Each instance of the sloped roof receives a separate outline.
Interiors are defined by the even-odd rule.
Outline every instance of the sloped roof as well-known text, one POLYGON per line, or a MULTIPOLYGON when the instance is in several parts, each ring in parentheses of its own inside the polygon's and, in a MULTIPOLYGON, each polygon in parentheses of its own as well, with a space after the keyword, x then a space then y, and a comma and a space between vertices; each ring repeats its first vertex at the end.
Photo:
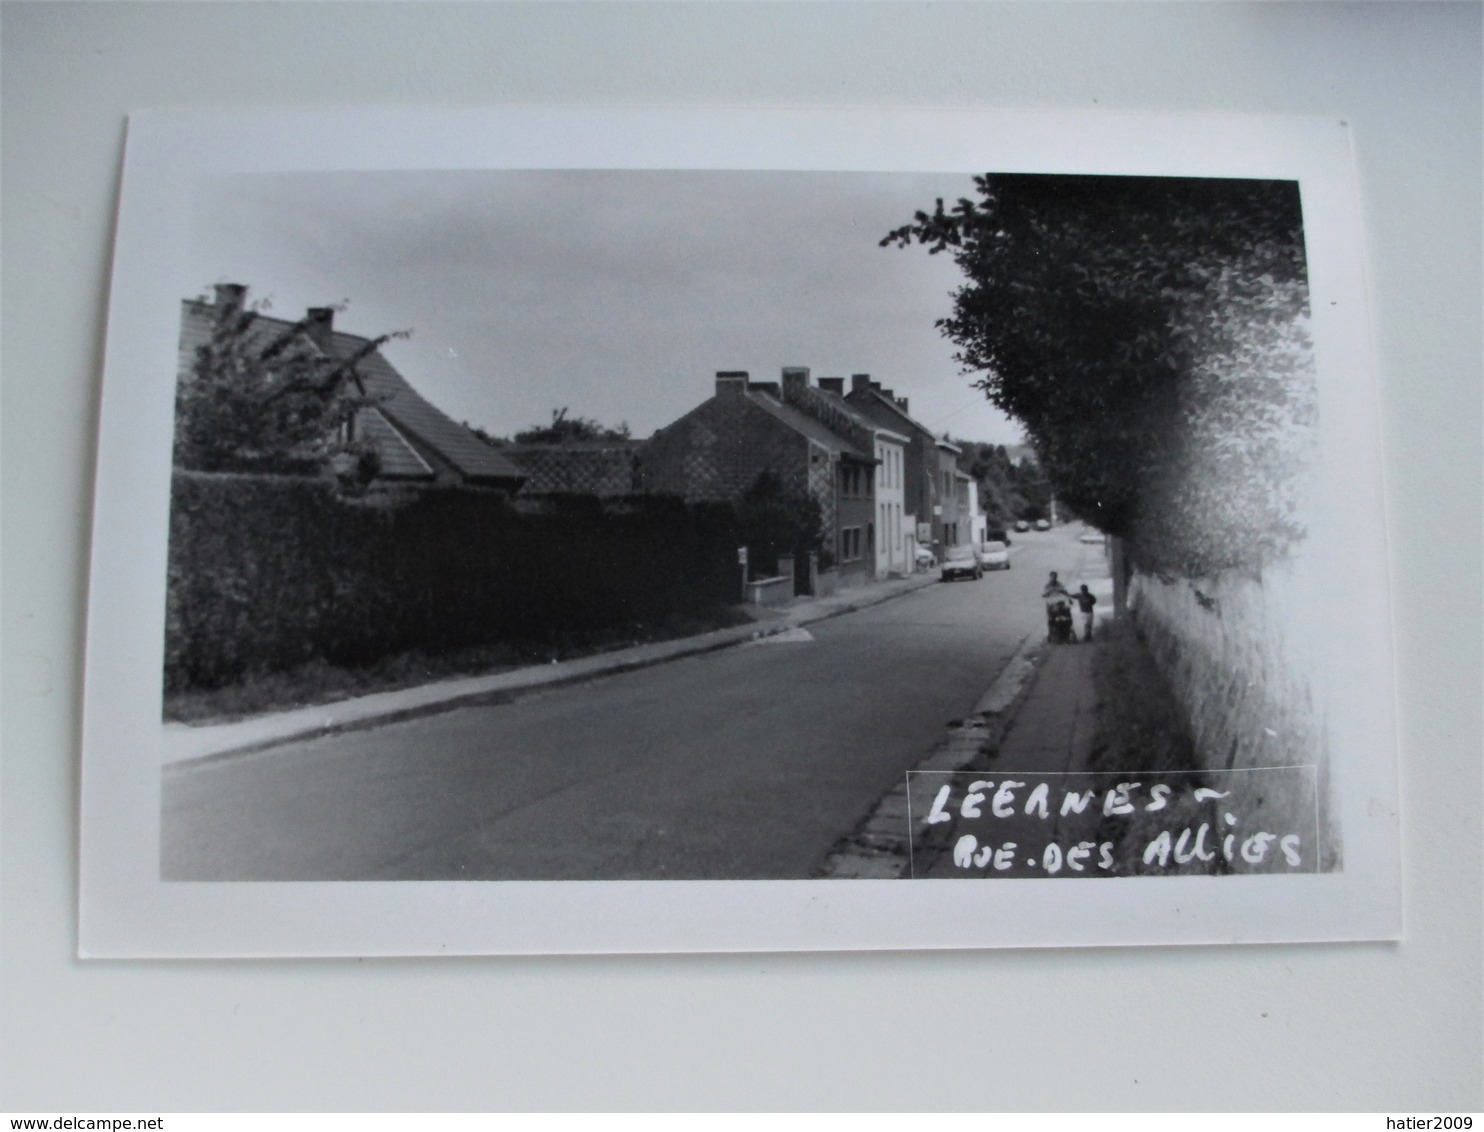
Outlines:
POLYGON ((874 399, 874 403, 888 409, 903 422, 936 441, 937 437, 931 430, 911 416, 898 405, 893 398, 887 396, 878 389, 874 388, 869 388, 864 391, 874 399))
POLYGON ((842 395, 820 387, 815 387, 814 392, 827 399, 860 427, 877 434, 883 434, 888 437, 906 443, 910 441, 910 437, 886 428, 850 404, 842 395))
MULTIPOLYGON (((448 417, 420 395, 386 360, 379 351, 374 351, 355 366, 365 394, 375 399, 376 407, 399 427, 433 449, 466 476, 473 479, 521 479, 525 474, 494 448, 448 417)), ((337 357, 349 357, 368 342, 364 337, 333 331, 331 340, 332 350, 337 357)))
POLYGON ((546 444, 516 444, 503 449, 503 453, 529 476, 523 489, 528 495, 560 492, 586 494, 604 497, 635 493, 635 462, 641 447, 641 442, 629 440, 546 444))
POLYGON ((404 479, 409 478, 425 479, 434 477, 435 471, 378 408, 367 408, 358 413, 356 419, 356 434, 374 443, 380 458, 379 474, 384 477, 404 479))
MULTIPOLYGON (((521 481, 525 474, 501 454, 427 401, 396 371, 378 349, 358 362, 355 369, 363 392, 375 400, 375 407, 397 430, 435 452, 466 477, 473 480, 521 481)), ((216 309, 209 301, 184 300, 179 357, 180 373, 189 373, 198 347, 210 341, 216 309)), ((333 330, 328 338, 328 353, 335 358, 348 358, 371 341, 365 337, 333 330)), ((296 323, 259 314, 250 332, 267 340, 287 330, 296 323)))
POLYGON ((845 454, 867 461, 874 462, 874 453, 864 453, 851 442, 837 434, 810 415, 773 398, 765 393, 749 390, 743 396, 807 438, 836 455, 845 454))

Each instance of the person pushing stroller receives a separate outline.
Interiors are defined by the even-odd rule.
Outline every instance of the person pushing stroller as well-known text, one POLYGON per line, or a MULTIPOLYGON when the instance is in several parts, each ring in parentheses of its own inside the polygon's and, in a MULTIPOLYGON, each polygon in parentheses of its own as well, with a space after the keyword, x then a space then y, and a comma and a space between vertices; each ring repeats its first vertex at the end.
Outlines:
POLYGON ((1047 605, 1048 641, 1067 643, 1074 639, 1072 624, 1071 604, 1072 596, 1060 582, 1057 573, 1052 571, 1042 596, 1047 605))

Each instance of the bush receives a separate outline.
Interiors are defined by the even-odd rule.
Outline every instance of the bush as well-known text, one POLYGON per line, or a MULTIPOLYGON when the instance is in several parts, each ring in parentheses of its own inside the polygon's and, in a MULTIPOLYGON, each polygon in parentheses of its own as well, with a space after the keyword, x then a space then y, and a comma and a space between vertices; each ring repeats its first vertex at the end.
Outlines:
POLYGON ((711 610, 736 601, 735 522, 730 510, 658 501, 614 513, 598 507, 577 506, 539 515, 520 515, 498 494, 453 490, 347 498, 324 480, 280 476, 214 475, 177 471, 173 483, 165 653, 166 692, 211 688, 321 660, 351 668, 411 650, 437 652, 643 623, 672 615, 711 610))
POLYGON ((755 576, 765 577, 777 575, 779 556, 786 554, 801 556, 813 553, 819 555, 821 566, 833 565, 833 555, 829 555, 819 501, 808 493, 789 486, 775 472, 763 471, 757 478, 740 501, 737 511, 740 541, 750 550, 751 566, 755 576))

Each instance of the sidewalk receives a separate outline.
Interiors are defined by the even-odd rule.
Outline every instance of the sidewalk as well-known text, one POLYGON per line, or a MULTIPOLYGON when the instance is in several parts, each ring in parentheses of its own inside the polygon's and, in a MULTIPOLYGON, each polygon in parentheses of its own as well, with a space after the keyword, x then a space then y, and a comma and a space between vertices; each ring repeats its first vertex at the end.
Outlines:
MULTIPOLYGON (((1101 644, 1047 645, 1043 634, 1032 633, 1002 669, 971 715, 950 728, 944 741, 912 771, 955 773, 991 765, 998 771, 1055 772, 1085 769, 1097 731, 1096 700, 1091 669, 1101 644)), ((920 853, 925 832, 919 821, 932 794, 921 795, 922 784, 909 776, 887 793, 857 829, 835 846, 818 875, 838 879, 895 879, 909 875, 915 847, 920 853)))
POLYGON ((1085 769, 1096 733, 1096 703, 1092 672, 1095 654, 1102 647, 1096 642, 1046 647, 1025 694, 1000 742, 995 765, 998 770, 1025 772, 1067 772, 1085 769))
POLYGON ((169 722, 162 727, 162 761, 168 765, 230 753, 240 753, 320 735, 383 724, 475 704, 506 702, 532 690, 580 682, 715 650, 788 631, 804 625, 888 601, 937 582, 939 576, 934 572, 876 582, 821 598, 797 598, 789 606, 773 609, 750 607, 753 622, 695 636, 635 646, 571 660, 521 668, 489 675, 458 678, 219 724, 195 726, 169 722))
MULTIPOLYGON (((1051 646, 1040 629, 1027 635, 1015 655, 1005 664, 968 717, 951 727, 942 743, 913 770, 920 772, 958 772, 990 764, 998 771, 1063 772, 1085 769, 1097 734, 1097 701, 1093 678, 1094 659, 1104 646, 1095 639, 1112 615, 1112 583, 1103 546, 1084 545, 1075 569, 1070 572, 1070 588, 1075 590, 1085 583, 1097 599, 1094 642, 1051 646)), ((914 846, 925 831, 911 816, 925 812, 923 797, 915 798, 911 775, 884 797, 854 832, 838 843, 821 868, 819 876, 840 879, 898 879, 911 873, 914 846)))
MULTIPOLYGON (((1075 591, 1085 583, 1098 600, 1095 616, 1094 642, 1069 645, 1045 646, 1018 707, 999 741, 998 769, 1031 772, 1067 772, 1085 769, 1096 733, 1096 699, 1092 673, 1095 657, 1101 648, 1096 639, 1104 624, 1112 618, 1112 581, 1102 546, 1086 545, 1083 549, 1071 587, 1075 591)), ((1081 633, 1081 614, 1076 615, 1076 632, 1081 633)))

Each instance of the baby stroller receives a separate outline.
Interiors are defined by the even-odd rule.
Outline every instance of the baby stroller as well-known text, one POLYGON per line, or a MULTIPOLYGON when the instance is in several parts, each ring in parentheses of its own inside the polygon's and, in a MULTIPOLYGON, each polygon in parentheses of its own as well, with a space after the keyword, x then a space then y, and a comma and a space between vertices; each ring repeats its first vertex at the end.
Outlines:
POLYGON ((1071 605, 1069 598, 1061 593, 1047 599, 1048 638, 1049 643, 1070 644, 1075 638, 1071 605))

